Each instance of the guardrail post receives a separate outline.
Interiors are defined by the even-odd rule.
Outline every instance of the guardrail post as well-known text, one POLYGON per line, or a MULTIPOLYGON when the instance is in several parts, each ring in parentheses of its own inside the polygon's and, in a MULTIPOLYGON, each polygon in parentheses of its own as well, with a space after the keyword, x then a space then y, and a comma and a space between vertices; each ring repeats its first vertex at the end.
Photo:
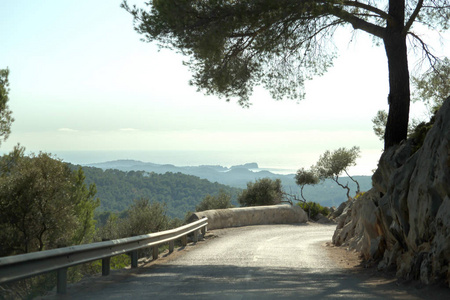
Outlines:
POLYGON ((67 290, 67 268, 62 268, 57 270, 57 293, 60 294, 66 294, 67 290))
POLYGON ((110 273, 110 262, 111 258, 109 257, 105 258, 103 258, 102 261, 102 276, 108 276, 110 273))
MULTIPOLYGON (((102 259, 102 276, 108 276, 110 273, 110 262, 111 258, 109 257, 102 259)), ((102 238, 102 241, 109 241, 109 239, 102 238)))
POLYGON ((196 244, 198 241, 198 230, 196 230, 193 232, 194 234, 193 240, 196 244))
POLYGON ((174 250, 174 241, 172 240, 170 241, 169 242, 169 253, 172 253, 174 250))
POLYGON ((131 251, 130 255, 131 257, 131 267, 133 268, 137 268, 138 266, 138 252, 136 249, 135 251, 131 251))
POLYGON ((181 240, 182 246, 186 246, 187 244, 187 235, 185 235, 181 237, 181 240))
POLYGON ((153 260, 154 260, 158 259, 159 253, 159 249, 157 245, 156 245, 152 247, 153 253, 152 258, 153 256, 153 260))
POLYGON ((207 230, 207 227, 205 224, 205 226, 201 228, 201 233, 204 238, 207 230))

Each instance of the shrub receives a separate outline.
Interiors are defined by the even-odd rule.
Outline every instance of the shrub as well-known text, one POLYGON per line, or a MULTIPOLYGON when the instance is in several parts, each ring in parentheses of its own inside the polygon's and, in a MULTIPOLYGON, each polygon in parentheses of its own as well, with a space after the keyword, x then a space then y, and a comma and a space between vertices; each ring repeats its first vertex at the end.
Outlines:
POLYGON ((281 183, 280 179, 273 180, 269 178, 264 178, 256 181, 247 183, 247 187, 238 198, 238 202, 243 206, 254 206, 273 205, 281 203, 283 195, 281 183))
POLYGON ((423 144, 426 136, 428 132, 433 126, 434 124, 437 111, 435 111, 433 116, 432 116, 428 122, 422 122, 418 124, 413 128, 409 134, 409 138, 413 139, 413 143, 414 142, 412 150, 414 154, 423 144))
POLYGON ((196 206, 196 210, 197 212, 214 209, 221 209, 232 208, 233 206, 231 202, 231 195, 228 194, 221 190, 218 195, 212 196, 214 195, 209 195, 205 196, 201 202, 196 206))
POLYGON ((298 204, 308 215, 310 219, 314 219, 319 213, 325 216, 328 216, 330 212, 330 210, 326 207, 321 206, 319 203, 313 202, 299 202, 298 204))
POLYGON ((306 184, 307 185, 315 185, 319 183, 319 178, 317 174, 312 170, 306 170, 302 168, 297 171, 295 178, 296 183, 301 186, 301 195, 302 199, 306 202, 306 200, 303 194, 303 190, 306 184))
POLYGON ((134 201, 134 202, 127 211, 128 214, 125 220, 123 237, 145 234, 162 231, 167 229, 169 224, 169 219, 166 215, 166 209, 165 204, 153 201, 143 197, 134 201))

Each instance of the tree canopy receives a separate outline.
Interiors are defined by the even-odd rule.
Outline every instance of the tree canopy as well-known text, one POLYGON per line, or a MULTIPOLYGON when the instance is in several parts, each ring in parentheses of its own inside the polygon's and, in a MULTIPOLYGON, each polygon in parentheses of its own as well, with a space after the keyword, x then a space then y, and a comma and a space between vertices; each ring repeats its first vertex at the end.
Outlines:
POLYGON ((11 115, 12 113, 8 106, 9 96, 9 79, 8 81, 9 73, 9 69, 8 68, 4 69, 0 69, 0 145, 2 140, 5 141, 9 137, 11 125, 14 120, 11 115))
POLYGON ((198 212, 215 209, 223 209, 230 208, 234 207, 231 202, 231 195, 226 193, 224 190, 220 190, 219 194, 215 195, 209 195, 211 194, 206 195, 203 199, 195 208, 196 208, 196 212, 198 212))
POLYGON ((95 186, 85 187, 83 173, 80 169, 74 172, 64 163, 51 157, 44 152, 30 157, 24 155, 24 148, 16 147, 12 152, 3 156, 0 160, 0 256, 19 254, 90 242, 94 233, 93 212, 100 202, 95 198, 95 186))
MULTIPOLYGON (((194 176, 180 173, 172 173, 168 172, 164 174, 150 173, 142 171, 132 171, 126 172, 114 169, 103 170, 98 168, 84 166, 83 169, 88 184, 95 184, 97 189, 97 195, 102 200, 97 212, 108 211, 120 213, 126 210, 132 204, 134 199, 146 198, 156 202, 165 203, 168 216, 183 219, 187 211, 194 211, 197 204, 207 195, 216 195, 222 190, 231 196, 234 203, 241 189, 234 188, 194 176)), ((78 169, 79 166, 72 165, 71 168, 78 169)))
MULTIPOLYGON (((421 101, 426 103, 430 117, 430 121, 413 119, 408 128, 408 137, 417 136, 417 132, 422 130, 425 128, 430 128, 434 122, 434 117, 446 98, 450 96, 450 59, 445 57, 427 71, 421 75, 416 77, 412 77, 412 84, 415 91, 413 101, 421 101)), ((372 120, 374 133, 382 140, 384 136, 388 115, 385 110, 380 110, 372 120)))
POLYGON ((431 113, 433 113, 442 106, 445 99, 450 96, 450 59, 446 57, 420 76, 414 77, 412 79, 413 86, 415 87, 414 101, 424 101, 427 105, 431 113))
POLYGON ((297 171, 297 172, 295 176, 295 180, 297 184, 301 186, 301 196, 304 202, 306 202, 306 200, 303 194, 303 190, 306 184, 307 185, 314 185, 319 183, 319 178, 317 174, 313 171, 309 170, 304 170, 306 169, 302 168, 297 171))
POLYGON ((254 206, 273 205, 281 203, 283 196, 281 181, 280 179, 273 180, 269 178, 264 178, 251 182, 247 183, 247 189, 244 190, 238 198, 238 202, 244 207, 249 206, 254 206))
POLYGON ((356 166, 356 160, 359 156, 360 151, 359 147, 355 146, 350 149, 342 148, 337 149, 332 152, 328 150, 322 155, 320 157, 318 161, 312 168, 312 172, 318 176, 320 180, 330 179, 337 183, 338 185, 347 190, 347 198, 349 198, 350 188, 348 187, 348 183, 344 186, 339 180, 339 176, 344 172, 350 179, 356 183, 357 187, 356 194, 360 193, 360 187, 358 182, 354 178, 350 176, 347 169, 352 166, 356 166))
POLYGON ((208 94, 214 94, 228 98, 236 97, 241 105, 249 106, 249 98, 255 85, 264 85, 275 99, 289 98, 300 99, 304 97, 303 83, 314 76, 323 74, 331 65, 336 52, 331 41, 335 31, 339 26, 347 25, 370 34, 385 47, 388 63, 390 89, 388 99, 390 107, 385 136, 385 148, 398 143, 407 137, 410 95, 406 37, 411 36, 417 47, 421 47, 431 64, 437 59, 430 51, 426 43, 413 30, 414 24, 418 22, 433 29, 448 30, 450 13, 450 0, 417 0, 413 1, 397 0, 378 1, 306 0, 246 0, 239 1, 217 0, 152 0, 147 2, 148 10, 128 6, 125 0, 121 5, 134 16, 135 29, 145 36, 144 40, 150 42, 156 41, 161 46, 175 49, 191 58, 186 62, 193 74, 192 84, 208 94))

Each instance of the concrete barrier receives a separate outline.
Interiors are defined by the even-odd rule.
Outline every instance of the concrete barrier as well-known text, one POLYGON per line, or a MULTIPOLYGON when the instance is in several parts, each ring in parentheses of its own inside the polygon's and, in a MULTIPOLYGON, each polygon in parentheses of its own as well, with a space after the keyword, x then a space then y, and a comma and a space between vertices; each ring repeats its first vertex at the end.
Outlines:
POLYGON ((189 223, 207 216, 208 220, 208 229, 218 229, 222 228, 254 225, 275 224, 287 224, 304 223, 308 220, 307 215, 299 206, 283 205, 273 205, 269 206, 261 206, 223 209, 211 210, 194 213, 189 219, 189 223))

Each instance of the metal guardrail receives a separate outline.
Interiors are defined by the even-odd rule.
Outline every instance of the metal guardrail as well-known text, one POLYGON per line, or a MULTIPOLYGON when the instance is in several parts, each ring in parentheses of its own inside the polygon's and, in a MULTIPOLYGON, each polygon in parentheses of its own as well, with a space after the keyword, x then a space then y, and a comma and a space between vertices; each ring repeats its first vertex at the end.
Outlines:
POLYGON ((131 253, 131 267, 134 268, 138 266, 138 258, 137 251, 140 249, 153 247, 153 259, 158 258, 158 246, 165 243, 169 243, 169 253, 173 252, 174 248, 174 241, 180 238, 183 246, 187 245, 187 234, 194 233, 194 242, 198 242, 198 234, 200 230, 204 236, 207 229, 208 221, 207 217, 183 226, 170 230, 144 235, 94 243, 67 247, 19 255, 4 257, 0 257, 0 283, 5 283, 34 276, 53 271, 57 271, 57 292, 61 294, 66 293, 67 277, 67 268, 96 260, 102 259, 102 275, 107 276, 110 270, 110 257, 127 253, 131 253))

